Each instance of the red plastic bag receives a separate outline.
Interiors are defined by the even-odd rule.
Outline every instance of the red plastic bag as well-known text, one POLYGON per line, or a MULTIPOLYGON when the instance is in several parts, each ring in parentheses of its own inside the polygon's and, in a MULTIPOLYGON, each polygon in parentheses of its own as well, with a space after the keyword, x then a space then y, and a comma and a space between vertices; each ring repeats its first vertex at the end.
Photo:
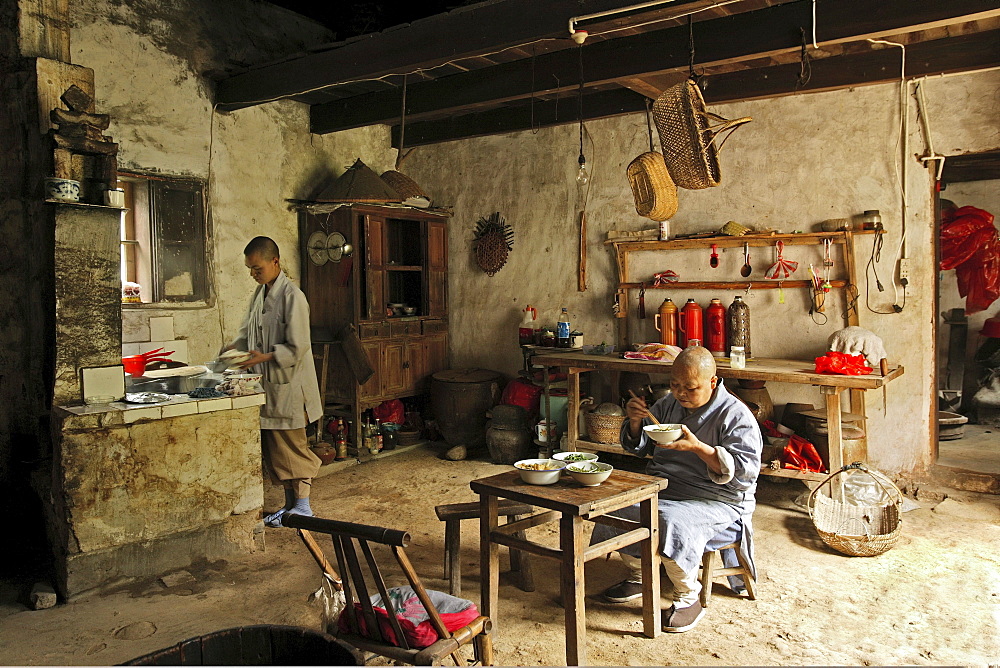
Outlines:
POLYGON ((533 422, 539 413, 540 401, 540 397, 543 391, 543 388, 521 379, 515 379, 507 384, 502 394, 501 401, 502 404, 516 405, 524 408, 528 415, 529 419, 533 422))
POLYGON ((781 458, 784 468, 795 469, 816 472, 824 472, 825 468, 821 457, 813 444, 800 436, 793 435, 784 449, 781 458))
POLYGON ((830 351, 823 356, 815 358, 815 373, 842 375, 866 375, 872 373, 873 369, 867 365, 865 357, 860 354, 855 355, 833 351, 830 351))
POLYGON ((374 416, 383 423, 393 423, 401 425, 405 423, 405 408, 402 402, 398 399, 393 399, 385 401, 374 408, 373 411, 374 416))
POLYGON ((970 205, 945 214, 940 231, 941 260, 940 270, 955 269, 960 295, 966 298, 966 314, 972 314, 987 309, 1000 295, 1000 238, 994 225, 994 215, 970 205))

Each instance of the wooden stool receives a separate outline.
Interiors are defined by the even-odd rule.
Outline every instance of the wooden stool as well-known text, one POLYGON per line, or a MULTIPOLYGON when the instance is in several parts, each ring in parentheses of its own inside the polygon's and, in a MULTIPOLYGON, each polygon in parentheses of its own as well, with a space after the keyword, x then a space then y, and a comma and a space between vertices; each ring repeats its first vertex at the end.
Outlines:
MULTIPOLYGON (((445 522, 444 578, 449 579, 449 593, 454 596, 461 596, 460 523, 463 519, 480 519, 480 505, 477 501, 468 503, 444 504, 435 507, 435 512, 438 518, 445 522)), ((521 587, 523 591, 530 592, 535 590, 532 573, 527 554, 515 549, 510 549, 511 571, 520 573, 521 587)), ((516 521, 533 513, 533 507, 527 504, 501 499, 498 504, 498 515, 507 517, 507 524, 516 521)), ((524 539, 524 531, 516 532, 515 536, 524 539)))
POLYGON ((702 563, 702 572, 700 578, 701 585, 700 602, 703 608, 708 606, 711 595, 713 579, 724 576, 739 575, 743 578, 749 599, 756 600, 756 584, 748 561, 743 553, 739 541, 718 548, 717 550, 704 552, 702 563), (740 566, 714 568, 714 558, 717 552, 726 549, 733 549, 735 553, 740 566))

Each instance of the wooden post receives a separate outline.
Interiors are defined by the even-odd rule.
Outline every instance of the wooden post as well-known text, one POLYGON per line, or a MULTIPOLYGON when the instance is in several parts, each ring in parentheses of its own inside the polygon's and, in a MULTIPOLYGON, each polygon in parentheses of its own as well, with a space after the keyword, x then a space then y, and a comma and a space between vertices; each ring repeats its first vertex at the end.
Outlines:
POLYGON ((491 535, 498 525, 498 497, 488 494, 481 494, 480 499, 480 560, 481 598, 480 602, 481 614, 492 619, 493 623, 497 624, 497 610, 499 581, 498 564, 498 558, 499 546, 492 542, 491 535))
POLYGON ((650 537, 640 542, 643 591, 643 633, 648 637, 654 638, 658 636, 661 630, 660 597, 660 572, 658 554, 659 541, 658 536, 658 496, 655 495, 640 502, 640 524, 650 530, 650 537))

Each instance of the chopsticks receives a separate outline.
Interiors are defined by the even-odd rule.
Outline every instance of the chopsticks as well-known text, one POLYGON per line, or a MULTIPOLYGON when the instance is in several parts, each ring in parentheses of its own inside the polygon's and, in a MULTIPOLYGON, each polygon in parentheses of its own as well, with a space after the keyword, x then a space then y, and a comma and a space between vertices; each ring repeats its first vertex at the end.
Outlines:
MULTIPOLYGON (((661 426, 661 424, 654 415, 650 412, 648 408, 646 410, 647 415, 652 422, 657 426, 661 426)), ((633 398, 638 399, 639 397, 629 388, 629 393, 633 398)))

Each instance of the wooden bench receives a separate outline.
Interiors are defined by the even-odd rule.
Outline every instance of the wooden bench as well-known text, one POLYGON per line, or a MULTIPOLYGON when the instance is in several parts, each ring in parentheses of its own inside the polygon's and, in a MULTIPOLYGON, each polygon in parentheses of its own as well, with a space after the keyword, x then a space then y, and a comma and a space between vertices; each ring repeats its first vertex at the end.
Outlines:
MULTIPOLYGON (((480 506, 478 501, 467 503, 445 504, 435 506, 435 513, 440 520, 445 522, 445 544, 443 568, 445 578, 449 580, 449 593, 454 596, 461 596, 460 521, 480 518, 480 506)), ((511 571, 519 573, 520 579, 520 587, 523 591, 530 592, 535 590, 530 563, 527 554, 515 549, 510 549, 511 571)), ((531 505, 508 500, 500 500, 498 514, 507 518, 508 524, 533 514, 533 509, 531 505)), ((515 533, 521 540, 525 538, 524 531, 515 533)))

